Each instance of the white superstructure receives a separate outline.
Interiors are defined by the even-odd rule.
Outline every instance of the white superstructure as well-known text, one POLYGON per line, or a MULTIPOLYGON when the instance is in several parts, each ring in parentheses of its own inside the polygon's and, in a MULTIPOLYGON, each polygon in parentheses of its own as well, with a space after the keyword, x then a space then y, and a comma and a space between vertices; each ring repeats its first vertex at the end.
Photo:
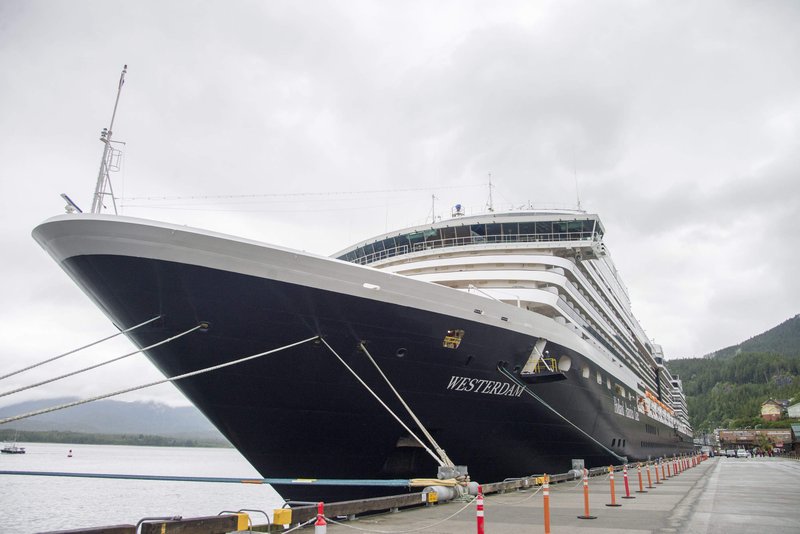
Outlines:
POLYGON ((690 433, 680 381, 673 378, 664 366, 661 348, 651 343, 631 311, 629 296, 603 243, 604 228, 598 216, 575 210, 528 211, 493 213, 465 217, 457 209, 452 219, 387 233, 359 243, 334 255, 340 259, 479 295, 547 317, 569 328, 595 348, 596 362, 606 369, 618 366, 614 375, 636 379, 623 397, 636 401, 640 411, 686 434, 690 433))

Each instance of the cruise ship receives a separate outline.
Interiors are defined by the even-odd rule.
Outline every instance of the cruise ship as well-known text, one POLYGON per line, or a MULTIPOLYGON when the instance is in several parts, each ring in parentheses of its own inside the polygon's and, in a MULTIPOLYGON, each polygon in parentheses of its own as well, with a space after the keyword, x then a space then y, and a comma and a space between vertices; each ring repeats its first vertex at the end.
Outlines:
POLYGON ((605 229, 598 216, 581 210, 525 210, 468 215, 457 205, 449 218, 373 237, 328 257, 174 224, 99 213, 70 213, 51 218, 34 229, 34 238, 112 321, 168 376, 265 478, 287 481, 273 485, 286 500, 334 500, 399 491, 374 482, 436 476, 444 467, 465 466, 472 480, 487 482, 545 472, 566 472, 575 458, 591 467, 689 452, 694 448, 680 379, 669 374, 661 347, 650 341, 632 313, 628 295, 603 241, 605 229), (350 482, 339 485, 302 484, 323 478, 350 482))

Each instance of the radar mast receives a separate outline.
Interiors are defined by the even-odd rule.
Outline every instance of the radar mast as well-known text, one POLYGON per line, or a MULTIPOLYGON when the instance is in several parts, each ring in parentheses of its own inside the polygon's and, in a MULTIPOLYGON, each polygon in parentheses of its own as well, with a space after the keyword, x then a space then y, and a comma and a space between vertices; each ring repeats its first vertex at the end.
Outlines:
POLYGON ((111 198, 115 214, 117 214, 117 208, 110 179, 109 172, 119 170, 119 163, 121 156, 121 151, 113 147, 111 143, 125 144, 121 142, 112 140, 113 127, 118 105, 127 70, 127 65, 124 65, 119 81, 118 89, 110 123, 108 128, 104 128, 100 137, 100 141, 104 143, 104 149, 99 171, 91 209, 91 213, 96 214, 100 213, 104 207, 103 200, 103 196, 110 196, 111 198))

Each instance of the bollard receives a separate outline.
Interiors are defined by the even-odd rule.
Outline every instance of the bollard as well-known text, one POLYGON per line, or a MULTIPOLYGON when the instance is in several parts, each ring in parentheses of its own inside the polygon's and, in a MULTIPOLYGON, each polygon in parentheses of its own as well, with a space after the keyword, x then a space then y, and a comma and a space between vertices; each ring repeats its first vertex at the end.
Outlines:
POLYGON ((627 499, 636 499, 632 495, 631 497, 629 487, 628 470, 628 466, 626 463, 623 468, 623 478, 624 482, 625 494, 622 498, 627 499))
POLYGON ((315 523, 314 530, 314 534, 326 534, 327 530, 327 524, 324 518, 324 502, 318 502, 317 518, 315 523))
POLYGON ((612 507, 619 507, 622 505, 616 503, 615 491, 614 474, 614 466, 609 466, 610 494, 611 492, 611 503, 605 506, 612 507))
MULTIPOLYGON (((647 467, 648 489, 653 489, 654 487, 652 484, 650 466, 651 468, 649 460, 647 463, 647 467)), ((657 470, 656 473, 657 475, 657 470)))
POLYGON ((585 467, 583 470, 583 482, 584 504, 584 515, 580 516, 577 516, 577 518, 582 519, 596 519, 596 516, 591 516, 589 512, 589 500, 588 477, 588 471, 585 467))
POLYGON ((671 465, 668 460, 667 465, 667 474, 666 478, 671 478, 672 476, 671 465))
POLYGON ((648 492, 644 490, 643 484, 642 471, 642 465, 640 462, 638 465, 637 471, 638 469, 638 475, 639 489, 636 493, 646 493, 648 492))
POLYGON ((661 469, 661 476, 662 480, 666 480, 665 469, 664 462, 662 461, 660 461, 661 469))
POLYGON ((476 506, 477 532, 477 534, 484 534, 484 499, 482 491, 482 486, 478 484, 478 492, 476 500, 477 505, 476 506))
POLYGON ((549 476, 546 474, 544 474, 543 495, 544 519, 544 534, 550 534, 550 521, 549 498, 549 476))

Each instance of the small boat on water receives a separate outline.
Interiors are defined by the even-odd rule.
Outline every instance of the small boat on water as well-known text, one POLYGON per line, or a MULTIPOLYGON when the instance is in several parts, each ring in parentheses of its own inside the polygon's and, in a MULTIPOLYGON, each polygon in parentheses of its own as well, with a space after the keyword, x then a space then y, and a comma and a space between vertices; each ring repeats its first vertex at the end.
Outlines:
POLYGON ((0 453, 9 454, 25 454, 26 452, 24 447, 17 446, 17 435, 15 435, 14 441, 11 445, 7 445, 0 449, 0 453))
POLYGON ((0 452, 7 454, 25 454, 26 452, 25 448, 17 446, 14 442, 14 444, 8 445, 0 449, 0 452))

